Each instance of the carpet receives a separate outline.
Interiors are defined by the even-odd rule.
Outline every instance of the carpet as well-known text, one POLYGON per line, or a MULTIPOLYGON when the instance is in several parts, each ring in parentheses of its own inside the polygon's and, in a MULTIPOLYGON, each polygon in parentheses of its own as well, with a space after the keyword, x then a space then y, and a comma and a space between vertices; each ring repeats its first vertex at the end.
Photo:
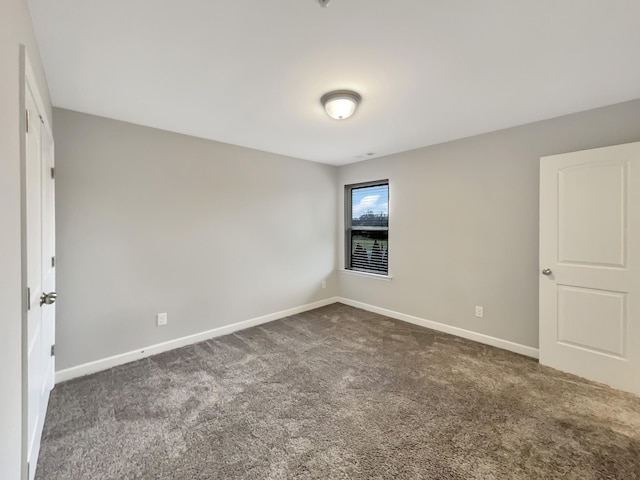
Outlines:
POLYGON ((69 479, 324 479, 640 479, 640 398, 545 367, 529 358, 340 304, 331 305, 57 385, 52 393, 37 470, 38 480, 69 479))

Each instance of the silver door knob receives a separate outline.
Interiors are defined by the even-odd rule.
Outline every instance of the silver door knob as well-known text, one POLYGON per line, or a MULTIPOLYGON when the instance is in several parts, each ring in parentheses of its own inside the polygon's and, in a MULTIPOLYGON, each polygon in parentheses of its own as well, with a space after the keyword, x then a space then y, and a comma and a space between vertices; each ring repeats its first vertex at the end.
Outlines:
POLYGON ((547 276, 552 274, 552 270, 548 268, 544 268, 546 269, 543 269, 541 273, 544 275, 548 275, 547 276))
POLYGON ((57 298, 57 293, 55 292, 52 292, 48 293, 43 293, 40 299, 40 307, 44 304, 50 305, 54 303, 56 303, 55 302, 57 298))

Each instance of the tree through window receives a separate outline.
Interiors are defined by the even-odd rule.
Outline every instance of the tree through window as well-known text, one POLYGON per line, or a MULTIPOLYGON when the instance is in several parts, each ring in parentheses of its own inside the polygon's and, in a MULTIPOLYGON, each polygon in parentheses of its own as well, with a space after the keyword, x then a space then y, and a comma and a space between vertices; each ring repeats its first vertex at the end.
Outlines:
POLYGON ((388 275, 388 229, 389 211, 388 207, 389 193, 388 179, 379 181, 345 186, 346 234, 345 269, 388 275))

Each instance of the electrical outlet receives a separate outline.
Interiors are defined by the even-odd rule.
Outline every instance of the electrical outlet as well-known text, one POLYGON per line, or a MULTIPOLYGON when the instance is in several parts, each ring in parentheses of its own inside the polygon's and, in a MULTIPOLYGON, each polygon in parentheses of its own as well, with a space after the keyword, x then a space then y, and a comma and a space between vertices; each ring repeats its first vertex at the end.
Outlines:
POLYGON ((321 284, 322 289, 326 289, 326 282, 324 279, 321 284))
POLYGON ((484 316, 484 310, 483 306, 475 306, 475 316, 478 318, 483 318, 484 316))
POLYGON ((163 326, 167 324, 167 313, 159 313, 157 316, 157 326, 163 326))

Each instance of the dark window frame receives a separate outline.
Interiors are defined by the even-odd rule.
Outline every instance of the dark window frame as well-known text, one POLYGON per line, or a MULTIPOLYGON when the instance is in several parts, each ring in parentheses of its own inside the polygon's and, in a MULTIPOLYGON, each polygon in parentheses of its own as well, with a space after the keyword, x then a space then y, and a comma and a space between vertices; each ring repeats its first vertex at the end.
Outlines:
POLYGON ((382 226, 352 226, 353 190, 369 187, 380 186, 387 186, 387 201, 389 201, 389 179, 383 179, 381 180, 371 181, 345 185, 345 251, 345 270, 365 273, 383 276, 389 276, 388 258, 389 246, 389 229, 388 222, 386 227, 382 226), (353 248, 352 244, 354 232, 386 232, 386 236, 387 248, 385 253, 386 261, 386 270, 361 268, 352 266, 353 248))

